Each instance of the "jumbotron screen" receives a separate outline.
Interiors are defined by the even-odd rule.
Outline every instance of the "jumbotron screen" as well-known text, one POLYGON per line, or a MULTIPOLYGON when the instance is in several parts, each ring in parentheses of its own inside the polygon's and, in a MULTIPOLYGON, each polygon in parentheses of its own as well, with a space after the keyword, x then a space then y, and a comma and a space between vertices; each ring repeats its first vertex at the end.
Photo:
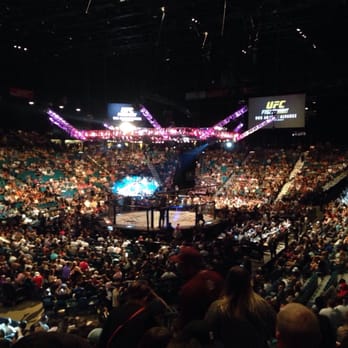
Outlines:
POLYGON ((305 128, 305 94, 290 94, 288 95, 249 98, 248 113, 248 127, 249 129, 272 117, 276 119, 264 128, 305 128))
POLYGON ((115 182, 112 188, 112 193, 120 195, 130 197, 148 197, 153 195, 160 186, 158 182, 154 179, 150 177, 140 176, 125 176, 122 180, 115 182))
POLYGON ((142 121, 142 118, 140 113, 132 104, 120 103, 109 103, 107 107, 107 112, 108 118, 114 121, 115 122, 127 122, 142 121))

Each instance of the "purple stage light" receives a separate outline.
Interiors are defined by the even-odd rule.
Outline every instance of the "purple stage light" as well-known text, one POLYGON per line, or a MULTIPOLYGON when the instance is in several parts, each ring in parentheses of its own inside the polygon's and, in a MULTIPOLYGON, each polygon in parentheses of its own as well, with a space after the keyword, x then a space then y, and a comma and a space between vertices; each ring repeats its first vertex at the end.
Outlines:
POLYGON ((253 133, 269 124, 275 120, 276 118, 277 117, 273 116, 271 117, 251 128, 245 132, 238 135, 237 140, 238 141, 239 141, 253 133))
POLYGON ((243 123, 240 123, 235 127, 236 128, 232 131, 238 133, 240 131, 244 125, 243 123))
MULTIPOLYGON (((198 140, 205 141, 209 139, 231 140, 235 142, 240 140, 274 120, 272 118, 241 134, 235 131, 230 132, 222 129, 216 129, 222 126, 203 128, 176 127, 174 128, 162 128, 159 124, 150 114, 145 107, 142 107, 141 111, 144 115, 155 128, 138 128, 126 134, 118 129, 90 130, 78 130, 71 125, 60 116, 51 110, 49 108, 47 112, 50 122, 67 132, 71 136, 80 140, 86 140, 111 139, 121 141, 142 141, 144 136, 150 137, 153 142, 173 141, 178 142, 196 141, 198 140)), ((225 124, 233 118, 236 118, 240 116, 246 111, 246 106, 237 111, 218 124, 225 124)), ((236 129, 241 128, 242 124, 239 124, 236 129)), ((108 126, 106 123, 104 126, 108 126)))
POLYGON ((67 122, 60 116, 54 112, 50 109, 49 110, 48 108, 47 113, 50 117, 49 118, 50 122, 56 125, 60 128, 67 132, 69 135, 77 139, 82 140, 86 140, 86 139, 81 132, 76 129, 67 122))
POLYGON ((243 106, 243 107, 227 117, 213 126, 213 128, 217 128, 222 127, 229 123, 229 122, 238 118, 244 114, 246 111, 247 113, 247 106, 243 106))
POLYGON ((162 127, 160 125, 151 114, 142 104, 140 110, 140 111, 144 117, 148 120, 153 127, 157 129, 161 129, 162 127))

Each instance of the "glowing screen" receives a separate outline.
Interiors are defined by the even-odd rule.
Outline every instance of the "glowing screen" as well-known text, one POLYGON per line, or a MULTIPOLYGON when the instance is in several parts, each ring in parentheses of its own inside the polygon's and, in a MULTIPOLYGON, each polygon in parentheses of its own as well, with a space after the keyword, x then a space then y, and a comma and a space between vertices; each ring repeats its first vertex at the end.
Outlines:
POLYGON ((305 125, 305 94, 292 94, 288 95, 250 98, 248 109, 249 114, 248 121, 248 127, 249 129, 275 115, 276 120, 266 127, 269 128, 303 128, 305 125))
POLYGON ((109 103, 107 112, 109 119, 110 117, 113 121, 130 122, 137 121, 141 121, 142 119, 141 114, 134 108, 132 104, 118 103, 109 103))
POLYGON ((153 178, 140 176, 127 176, 119 181, 115 182, 112 188, 112 192, 119 195, 135 197, 136 196, 149 196, 153 195, 159 186, 159 183, 155 180, 153 178))

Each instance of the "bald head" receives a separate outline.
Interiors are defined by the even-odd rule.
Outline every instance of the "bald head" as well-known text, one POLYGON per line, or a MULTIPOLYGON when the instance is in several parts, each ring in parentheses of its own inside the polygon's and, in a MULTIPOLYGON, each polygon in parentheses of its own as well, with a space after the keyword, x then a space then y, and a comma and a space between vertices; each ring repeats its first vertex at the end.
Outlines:
POLYGON ((321 339, 320 325, 317 317, 311 309, 299 303, 289 303, 280 309, 277 315, 276 334, 278 343, 278 347, 287 348, 306 348, 310 347, 315 348, 319 347, 321 339))

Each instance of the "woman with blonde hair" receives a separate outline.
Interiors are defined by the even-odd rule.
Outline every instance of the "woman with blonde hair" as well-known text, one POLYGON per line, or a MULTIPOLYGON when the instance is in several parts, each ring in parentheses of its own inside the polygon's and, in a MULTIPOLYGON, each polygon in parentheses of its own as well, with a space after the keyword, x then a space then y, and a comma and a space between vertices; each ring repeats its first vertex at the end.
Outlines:
POLYGON ((205 317, 210 326, 215 338, 219 340, 225 347, 244 348, 261 348, 268 347, 269 342, 274 339, 276 319, 276 311, 265 299, 255 292, 252 286, 251 277, 250 273, 244 268, 239 266, 232 266, 226 275, 224 287, 221 297, 210 305, 205 317))

